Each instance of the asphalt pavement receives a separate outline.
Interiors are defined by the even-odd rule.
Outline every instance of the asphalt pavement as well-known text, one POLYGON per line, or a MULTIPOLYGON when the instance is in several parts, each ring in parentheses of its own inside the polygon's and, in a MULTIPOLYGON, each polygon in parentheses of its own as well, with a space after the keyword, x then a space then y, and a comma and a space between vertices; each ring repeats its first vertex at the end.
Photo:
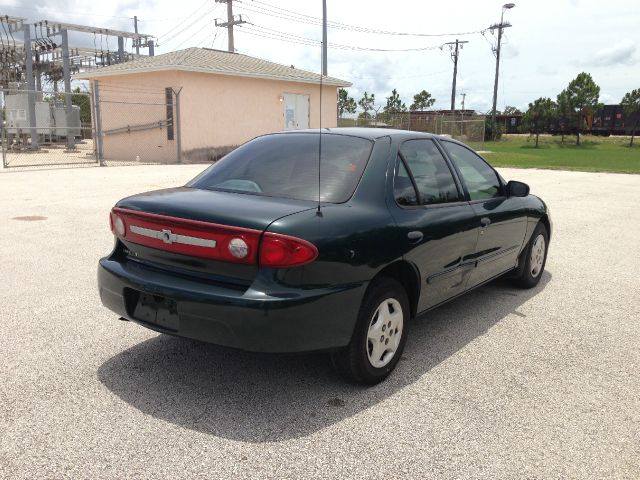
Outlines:
POLYGON ((407 347, 394 375, 371 389, 346 384, 332 372, 325 355, 268 355, 248 353, 158 334, 119 319, 99 302, 96 285, 96 260, 109 252, 113 242, 108 219, 109 208, 121 197, 142 191, 182 184, 204 168, 197 165, 58 169, 0 172, 0 478, 244 478, 267 479, 500 478, 640 478, 640 176, 539 170, 500 169, 505 178, 524 181, 550 205, 555 227, 547 268, 537 289, 517 290, 504 281, 491 283, 412 322, 407 347))

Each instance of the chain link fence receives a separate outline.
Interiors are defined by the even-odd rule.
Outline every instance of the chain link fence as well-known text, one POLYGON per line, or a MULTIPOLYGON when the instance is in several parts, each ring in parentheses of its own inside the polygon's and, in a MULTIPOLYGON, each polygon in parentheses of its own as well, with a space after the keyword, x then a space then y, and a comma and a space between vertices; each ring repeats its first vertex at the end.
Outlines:
POLYGON ((416 131, 448 136, 474 145, 483 144, 485 136, 485 116, 476 114, 429 112, 406 112, 395 114, 380 114, 372 118, 358 118, 354 119, 340 118, 338 122, 338 127, 356 127, 389 128, 416 131))
POLYGON ((112 84, 95 81, 92 92, 75 91, 70 94, 52 91, 29 91, 16 84, 10 88, 0 89, 0 101, 2 121, 0 125, 0 137, 3 167, 110 166, 149 164, 168 164, 182 162, 179 122, 179 92, 172 88, 154 88, 137 85, 112 84))
POLYGON ((481 119, 457 120, 445 120, 440 123, 440 135, 446 135, 466 143, 472 144, 478 148, 478 145, 484 144, 485 134, 485 118, 483 115, 481 119))
POLYGON ((145 87, 138 84, 124 85, 120 82, 110 83, 103 81, 95 81, 93 85, 95 102, 96 127, 98 134, 97 154, 101 164, 105 166, 149 164, 168 164, 181 162, 181 146, 179 124, 179 91, 170 87, 162 88, 145 87))
POLYGON ((3 167, 20 167, 80 165, 97 165, 97 160, 94 141, 95 135, 91 112, 91 97, 89 93, 76 92, 69 94, 51 91, 31 91, 15 88, 0 89, 0 102, 2 118, 0 136, 3 167))
MULTIPOLYGON (((92 92, 76 91, 70 94, 52 91, 27 91, 16 85, 0 90, 0 104, 2 108, 1 142, 3 167, 61 166, 66 165, 89 166, 108 166, 181 163, 183 159, 180 125, 180 89, 147 86, 139 83, 126 84, 121 82, 92 81, 92 92)), ((339 119, 338 125, 402 129, 451 136, 481 149, 485 134, 485 117, 467 112, 444 113, 440 112, 406 112, 395 114, 381 113, 374 118, 358 119, 339 119)), ((213 161, 228 152, 212 149, 184 152, 185 161, 213 161)))

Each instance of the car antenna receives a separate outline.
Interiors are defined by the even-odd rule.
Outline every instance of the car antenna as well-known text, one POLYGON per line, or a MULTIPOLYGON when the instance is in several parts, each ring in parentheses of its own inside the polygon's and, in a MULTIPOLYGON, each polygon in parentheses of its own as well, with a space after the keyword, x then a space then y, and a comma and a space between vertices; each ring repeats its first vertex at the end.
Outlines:
MULTIPOLYGON (((318 200, 316 216, 322 216, 321 209, 321 166, 322 144, 322 101, 323 79, 323 74, 321 68, 320 79, 319 108, 319 137, 318 160, 318 200)), ((322 54, 324 47, 323 41, 321 44, 321 54, 322 54)))

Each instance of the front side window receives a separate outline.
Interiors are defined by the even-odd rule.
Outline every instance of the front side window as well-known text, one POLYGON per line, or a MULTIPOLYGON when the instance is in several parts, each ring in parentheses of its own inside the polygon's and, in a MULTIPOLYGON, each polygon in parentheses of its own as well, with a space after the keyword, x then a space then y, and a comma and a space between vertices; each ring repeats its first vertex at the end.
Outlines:
POLYGON ((460 172, 462 179, 466 186, 471 200, 483 200, 498 197, 502 195, 502 189, 496 172, 480 157, 468 148, 449 141, 442 141, 441 143, 449 156, 460 172))
POLYGON ((428 205, 459 201, 459 194, 451 172, 444 158, 432 140, 410 140, 403 143, 400 149, 400 162, 394 182, 394 190, 397 202, 401 205, 413 204, 402 202, 412 201, 411 190, 417 187, 417 197, 414 204, 428 205))
POLYGON ((347 201, 353 193, 365 169, 373 144, 371 140, 343 135, 329 134, 322 134, 321 158, 319 163, 320 134, 314 133, 270 134, 250 141, 227 155, 189 183, 187 186, 195 188, 307 200, 318 200, 318 183, 320 183, 320 198, 323 202, 340 203, 347 201), (318 166, 320 162, 320 182, 318 180, 318 166))

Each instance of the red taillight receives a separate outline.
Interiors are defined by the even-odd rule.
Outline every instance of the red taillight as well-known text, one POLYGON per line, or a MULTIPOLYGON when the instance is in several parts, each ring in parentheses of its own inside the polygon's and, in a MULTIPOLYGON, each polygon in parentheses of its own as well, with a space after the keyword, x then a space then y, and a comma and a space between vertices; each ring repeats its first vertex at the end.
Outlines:
POLYGON ((283 268, 301 266, 309 263, 316 259, 318 255, 318 250, 313 244, 301 239, 284 235, 267 232, 263 234, 260 244, 260 250, 259 263, 261 267, 283 268))
POLYGON ((112 211, 110 217, 111 228, 114 234, 129 242, 161 250, 187 255, 234 263, 251 264, 271 268, 286 268, 304 265, 315 260, 318 255, 318 250, 313 244, 298 238, 269 232, 263 233, 259 230, 248 229, 124 209, 115 207, 112 211))
POLYGON ((261 231, 161 215, 118 208, 112 209, 111 220, 112 229, 117 236, 133 243, 161 250, 192 256, 236 263, 251 264, 257 264, 257 254, 261 231), (117 228, 122 221, 122 230, 117 228))

